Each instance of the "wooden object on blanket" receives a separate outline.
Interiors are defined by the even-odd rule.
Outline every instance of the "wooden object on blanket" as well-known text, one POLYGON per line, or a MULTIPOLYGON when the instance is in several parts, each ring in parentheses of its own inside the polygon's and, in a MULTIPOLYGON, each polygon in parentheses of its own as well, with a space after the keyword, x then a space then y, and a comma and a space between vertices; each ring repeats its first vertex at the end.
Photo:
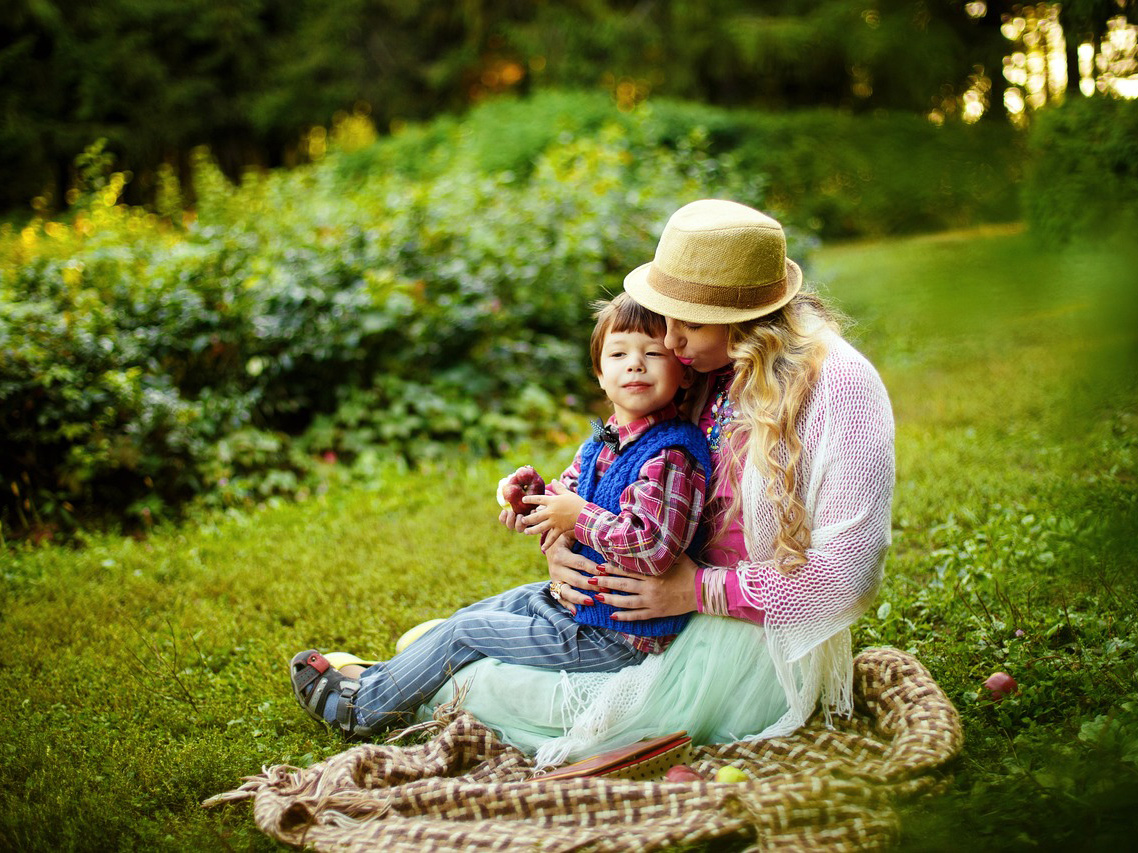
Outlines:
POLYGON ((959 716, 944 693, 914 656, 894 649, 868 649, 855 658, 855 715, 827 729, 819 714, 791 737, 696 747, 689 763, 706 778, 728 763, 743 770, 751 780, 745 783, 687 782, 641 782, 592 777, 557 780, 534 778, 530 760, 464 711, 456 712, 436 738, 416 746, 359 745, 304 770, 280 765, 248 779, 239 789, 210 799, 206 805, 253 798, 255 820, 263 831, 282 842, 325 850, 383 849, 387 853, 461 849, 595 850, 599 851, 652 850, 729 838, 766 850, 880 850, 895 842, 899 828, 894 805, 909 799, 941 792, 950 782, 949 770, 963 743, 959 716))
POLYGON ((661 781, 672 766, 685 763, 689 760, 691 752, 691 739, 684 731, 614 749, 533 777, 545 781, 585 777, 602 777, 644 781, 661 781))

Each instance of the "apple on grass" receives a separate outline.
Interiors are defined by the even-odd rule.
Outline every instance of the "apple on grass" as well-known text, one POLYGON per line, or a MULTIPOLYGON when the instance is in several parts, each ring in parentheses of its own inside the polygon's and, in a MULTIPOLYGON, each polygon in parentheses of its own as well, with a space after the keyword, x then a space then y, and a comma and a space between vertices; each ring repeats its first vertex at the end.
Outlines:
POLYGON ((984 687, 989 691, 989 698, 994 701, 998 702, 1018 691, 1018 684, 1012 676, 1004 672, 998 671, 989 676, 984 683, 984 687))
POLYGON ((523 502, 523 498, 528 495, 545 495, 545 482, 532 466, 527 465, 520 468, 512 474, 502 479, 499 483, 497 496, 498 504, 504 508, 508 507, 520 515, 526 515, 535 509, 534 505, 523 502))

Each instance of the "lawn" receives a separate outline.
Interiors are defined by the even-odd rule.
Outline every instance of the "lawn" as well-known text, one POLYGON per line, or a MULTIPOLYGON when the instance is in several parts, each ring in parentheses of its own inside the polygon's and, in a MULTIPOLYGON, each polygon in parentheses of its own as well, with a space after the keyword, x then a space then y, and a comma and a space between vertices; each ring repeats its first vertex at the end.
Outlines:
MULTIPOLYGON (((1120 250, 1043 248, 1013 228, 824 247, 809 271, 854 321, 849 335, 878 366, 891 393, 898 428, 894 539, 880 601, 855 631, 856 646, 887 644, 914 651, 962 711, 967 739, 952 794, 906 812, 903 846, 909 849, 1096 847, 1124 843, 1138 796, 1137 567, 1131 544, 1138 529, 1138 304, 1133 259, 1120 250), (1001 668, 1022 685, 1018 696, 995 705, 980 696, 983 678, 1001 668)), ((137 539, 87 533, 74 547, 5 545, 0 590, 0 847, 21 849, 270 849, 245 806, 201 810, 199 802, 272 763, 310 764, 343 748, 339 739, 308 722, 289 692, 284 664, 294 651, 313 646, 386 654, 407 626, 544 574, 531 541, 498 530, 492 489, 501 472, 528 461, 551 473, 569 461, 569 446, 520 449, 499 461, 448 460, 414 471, 377 463, 350 481, 329 470, 327 489, 300 503, 275 503, 252 512, 204 513, 137 539)))

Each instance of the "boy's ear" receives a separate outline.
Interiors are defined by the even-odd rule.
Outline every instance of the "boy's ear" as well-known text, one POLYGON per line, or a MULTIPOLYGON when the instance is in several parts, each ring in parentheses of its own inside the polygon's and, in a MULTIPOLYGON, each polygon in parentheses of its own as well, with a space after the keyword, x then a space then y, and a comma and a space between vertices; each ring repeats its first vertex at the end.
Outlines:
POLYGON ((696 373, 690 365, 685 365, 684 372, 680 384, 680 388, 685 389, 689 389, 694 383, 696 379, 696 373))

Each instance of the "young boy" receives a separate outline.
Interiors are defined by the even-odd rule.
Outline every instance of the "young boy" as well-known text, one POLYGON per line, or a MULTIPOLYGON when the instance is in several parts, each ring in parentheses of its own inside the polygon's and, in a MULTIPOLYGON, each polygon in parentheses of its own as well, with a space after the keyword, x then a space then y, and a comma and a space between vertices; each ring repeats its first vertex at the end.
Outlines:
MULTIPOLYGON (((550 536, 573 532, 584 554, 637 571, 658 575, 670 568, 679 553, 692 543, 703 507, 706 479, 711 466, 706 442, 695 425, 679 420, 674 400, 680 388, 690 386, 690 373, 664 345, 665 320, 621 294, 599 311, 590 347, 594 371, 615 409, 603 436, 585 443, 551 495, 525 499, 537 505, 527 531, 550 536)), ((560 589, 545 581, 523 586, 465 607, 421 636, 390 661, 340 672, 315 649, 300 653, 291 660, 290 673, 294 695, 312 718, 338 726, 346 736, 364 737, 405 720, 465 664, 484 657, 531 666, 578 672, 609 672, 640 662, 647 654, 661 652, 687 619, 649 620, 657 625, 612 622, 609 603, 578 607, 576 618, 559 603, 560 589)), ((514 519, 503 511, 502 520, 511 525, 514 519)))
MULTIPOLYGON (((578 541, 574 550, 599 563, 612 563, 625 570, 654 576, 669 570, 679 553, 692 545, 704 499, 705 473, 711 469, 707 441, 693 425, 679 419, 675 401, 677 390, 691 386, 692 373, 663 345, 664 320, 622 293, 600 310, 589 346, 593 370, 615 410, 607 425, 580 448, 571 466, 550 487, 551 494, 523 498, 536 509, 524 519, 525 533, 543 535, 543 543, 568 533, 578 541)), ((689 616, 619 623, 612 621, 614 592, 608 602, 586 599, 586 609, 578 608, 576 621, 625 632, 635 649, 659 654, 686 623, 689 616)), ((503 512, 502 522, 516 528, 516 520, 503 512)), ((560 599, 560 583, 550 584, 553 597, 560 599)))

